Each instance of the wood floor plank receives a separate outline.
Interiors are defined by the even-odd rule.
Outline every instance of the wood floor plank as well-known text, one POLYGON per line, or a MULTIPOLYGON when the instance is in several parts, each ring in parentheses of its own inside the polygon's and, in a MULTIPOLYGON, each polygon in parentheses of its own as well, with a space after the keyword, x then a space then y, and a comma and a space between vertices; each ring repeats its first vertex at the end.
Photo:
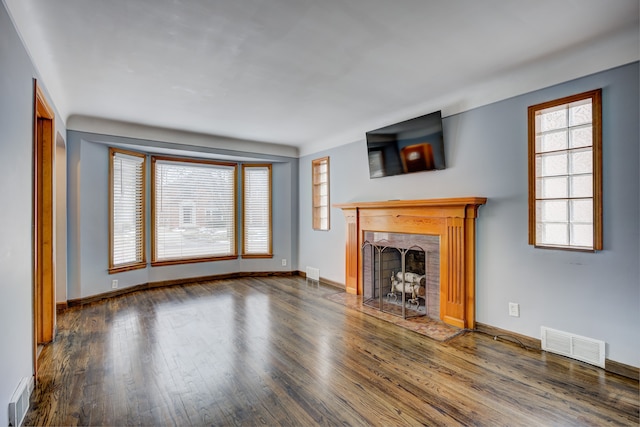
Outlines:
POLYGON ((255 277, 150 289, 68 309, 58 316, 58 338, 41 352, 39 378, 24 425, 89 425, 94 426, 133 425, 219 425, 273 426, 350 425, 411 426, 415 425, 540 426, 639 425, 639 382, 608 373, 596 367, 548 353, 524 349, 512 342, 494 339, 484 334, 467 332, 444 344, 328 300, 325 296, 338 290, 294 277, 255 277))

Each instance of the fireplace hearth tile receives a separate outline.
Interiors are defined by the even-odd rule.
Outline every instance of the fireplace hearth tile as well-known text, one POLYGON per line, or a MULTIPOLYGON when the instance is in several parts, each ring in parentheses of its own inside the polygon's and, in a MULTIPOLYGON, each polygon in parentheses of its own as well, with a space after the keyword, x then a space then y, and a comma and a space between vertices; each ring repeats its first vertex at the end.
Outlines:
POLYGON ((345 306, 349 308, 389 322, 401 327, 408 329, 430 338, 441 342, 445 342, 465 332, 465 330, 444 323, 426 316, 415 317, 406 319, 374 309, 363 304, 363 300, 361 295, 355 295, 344 292, 329 294, 325 296, 328 300, 345 306))

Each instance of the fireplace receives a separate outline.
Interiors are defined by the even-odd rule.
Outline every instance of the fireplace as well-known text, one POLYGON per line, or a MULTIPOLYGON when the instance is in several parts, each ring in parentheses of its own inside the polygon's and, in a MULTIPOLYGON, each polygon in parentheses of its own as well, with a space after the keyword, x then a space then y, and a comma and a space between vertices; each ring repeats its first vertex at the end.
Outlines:
POLYGON ((405 318, 427 316, 439 319, 439 237, 430 235, 389 233, 366 231, 362 248, 363 266, 363 304, 382 311, 405 318))
MULTIPOLYGON (((434 317, 438 317, 446 323, 463 328, 475 328, 475 222, 479 206, 486 204, 486 198, 477 197, 461 198, 418 200, 403 200, 347 203, 333 205, 343 210, 347 224, 346 231, 345 286, 348 293, 362 295, 366 300, 365 287, 366 242, 371 244, 385 233, 389 235, 428 236, 437 239, 437 271, 438 293, 437 297, 439 310, 429 312, 429 296, 427 296, 425 314, 434 317)), ((383 289, 376 290, 375 286, 367 293, 378 298, 383 289)), ((414 244, 409 245, 405 242, 398 247, 407 249, 414 244)), ((425 274, 433 275, 434 271, 425 271, 425 274)), ((431 251, 427 251, 426 258, 428 261, 431 251)))

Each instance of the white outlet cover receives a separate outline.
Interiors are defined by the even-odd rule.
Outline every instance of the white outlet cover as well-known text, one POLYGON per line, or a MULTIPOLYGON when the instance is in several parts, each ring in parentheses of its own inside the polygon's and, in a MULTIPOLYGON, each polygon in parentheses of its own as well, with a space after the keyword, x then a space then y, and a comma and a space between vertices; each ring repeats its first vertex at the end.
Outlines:
POLYGON ((515 303, 509 303, 509 315, 515 317, 519 317, 519 304, 515 303))

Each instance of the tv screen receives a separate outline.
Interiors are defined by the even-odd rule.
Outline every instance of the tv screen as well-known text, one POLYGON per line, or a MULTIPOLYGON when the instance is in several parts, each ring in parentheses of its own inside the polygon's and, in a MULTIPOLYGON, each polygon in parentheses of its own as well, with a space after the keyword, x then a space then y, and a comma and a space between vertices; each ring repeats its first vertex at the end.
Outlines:
POLYGON ((366 133, 366 139, 368 154, 370 178, 375 178, 424 171, 445 169, 444 146, 441 111, 428 114, 378 129, 366 133))

